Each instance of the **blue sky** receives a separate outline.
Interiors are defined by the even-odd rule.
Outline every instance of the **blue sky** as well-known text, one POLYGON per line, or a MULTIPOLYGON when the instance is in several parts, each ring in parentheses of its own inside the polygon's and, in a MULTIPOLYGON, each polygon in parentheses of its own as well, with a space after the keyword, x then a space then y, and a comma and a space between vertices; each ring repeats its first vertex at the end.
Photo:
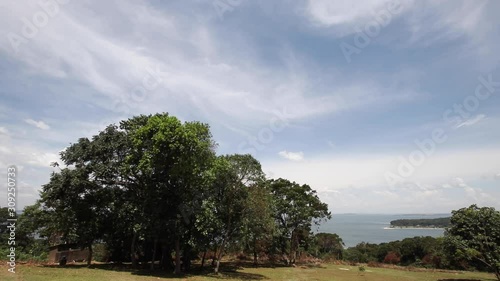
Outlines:
MULTIPOLYGON (((168 112, 184 120, 199 120, 210 124, 220 154, 251 153, 261 162, 267 176, 286 178, 311 185, 334 213, 442 213, 475 203, 500 208, 500 54, 500 34, 499 1, 265 1, 225 0, 171 1, 91 1, 43 0, 39 1, 0 1, 0 167, 16 164, 19 168, 19 199, 21 207, 36 201, 41 185, 47 182, 52 169, 48 164, 58 160, 58 153, 80 137, 90 137, 108 124, 139 114, 168 112)), ((0 202, 7 200, 3 191, 0 202)))

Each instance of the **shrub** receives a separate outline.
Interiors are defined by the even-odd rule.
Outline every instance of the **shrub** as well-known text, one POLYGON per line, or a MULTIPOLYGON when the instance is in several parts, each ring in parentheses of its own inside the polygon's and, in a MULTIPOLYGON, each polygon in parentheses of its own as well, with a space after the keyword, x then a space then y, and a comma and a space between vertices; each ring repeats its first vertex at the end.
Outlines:
POLYGON ((387 254, 384 259, 384 263, 394 264, 398 264, 400 262, 401 258, 399 254, 393 251, 392 251, 388 253, 387 254))

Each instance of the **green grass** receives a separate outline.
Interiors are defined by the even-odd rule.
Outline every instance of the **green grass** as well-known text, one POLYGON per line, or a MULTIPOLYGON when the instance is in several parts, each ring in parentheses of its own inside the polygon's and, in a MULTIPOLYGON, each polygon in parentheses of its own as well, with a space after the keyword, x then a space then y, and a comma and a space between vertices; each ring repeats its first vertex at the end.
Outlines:
POLYGON ((366 272, 360 272, 358 267, 341 265, 325 264, 314 267, 260 267, 256 268, 251 266, 239 267, 226 265, 221 275, 217 276, 207 273, 200 275, 190 275, 176 276, 158 271, 152 272, 147 270, 141 271, 134 271, 124 268, 118 269, 108 265, 94 265, 91 269, 81 265, 70 265, 66 267, 35 265, 18 265, 15 275, 8 272, 6 264, 1 264, 0 269, 0 280, 5 281, 15 280, 21 281, 105 281, 118 280, 122 281, 155 280, 187 280, 191 281, 240 280, 283 280, 296 281, 303 280, 365 281, 399 281, 403 280, 426 281, 435 281, 443 279, 454 279, 458 280, 475 279, 485 281, 496 281, 493 274, 469 272, 437 272, 431 271, 417 272, 393 269, 365 267, 366 272))

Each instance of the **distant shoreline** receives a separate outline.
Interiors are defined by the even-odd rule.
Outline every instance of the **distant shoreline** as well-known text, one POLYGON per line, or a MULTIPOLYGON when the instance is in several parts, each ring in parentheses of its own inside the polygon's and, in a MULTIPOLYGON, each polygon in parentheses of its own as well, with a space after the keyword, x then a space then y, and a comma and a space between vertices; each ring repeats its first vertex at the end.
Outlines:
POLYGON ((384 227, 384 229, 410 229, 408 230, 415 229, 413 230, 418 229, 440 229, 444 230, 446 228, 442 227, 384 227))

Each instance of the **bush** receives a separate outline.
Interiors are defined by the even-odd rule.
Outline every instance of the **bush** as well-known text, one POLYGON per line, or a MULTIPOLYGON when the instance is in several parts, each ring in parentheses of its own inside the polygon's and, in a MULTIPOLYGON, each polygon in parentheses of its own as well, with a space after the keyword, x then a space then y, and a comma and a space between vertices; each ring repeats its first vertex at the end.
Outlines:
POLYGON ((393 251, 391 251, 386 255, 384 259, 384 263, 393 264, 398 264, 400 262, 401 258, 399 254, 393 251))
POLYGON ((106 246, 105 244, 96 244, 92 246, 93 252, 93 260, 95 261, 102 262, 106 262, 108 261, 110 256, 106 246))

